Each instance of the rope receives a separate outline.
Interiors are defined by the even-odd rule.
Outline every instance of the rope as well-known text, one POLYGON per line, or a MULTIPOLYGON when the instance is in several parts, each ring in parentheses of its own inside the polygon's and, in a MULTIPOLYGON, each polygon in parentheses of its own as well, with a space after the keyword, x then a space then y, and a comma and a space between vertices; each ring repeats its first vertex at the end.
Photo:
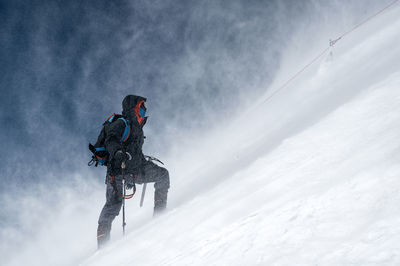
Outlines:
POLYGON ((135 195, 136 191, 136 186, 137 185, 133 184, 133 190, 131 194, 124 194, 123 197, 125 199, 130 199, 135 195))
POLYGON ((274 92, 261 103, 263 104, 269 100, 274 96, 281 90, 284 88, 293 80, 303 72, 311 65, 326 53, 330 48, 331 47, 329 47, 324 50, 307 64, 301 69, 296 73, 288 80, 282 85, 274 92))
POLYGON ((340 40, 345 36, 351 33, 361 26, 363 25, 372 19, 376 17, 386 10, 391 7, 395 4, 400 0, 394 0, 386 6, 377 12, 367 18, 361 22, 357 24, 352 28, 335 39, 334 40, 330 40, 329 45, 330 46, 326 48, 316 56, 313 59, 297 72, 289 79, 270 95, 262 102, 259 104, 264 104, 272 98, 279 92, 286 87, 297 77, 303 72, 310 66, 325 54, 332 47, 340 40))
POLYGON ((355 26, 351 29, 344 33, 336 39, 330 42, 331 46, 335 45, 334 44, 345 36, 349 34, 361 26, 366 23, 370 20, 374 18, 379 15, 387 9, 389 8, 398 2, 400 0, 394 0, 382 9, 377 12, 355 26))

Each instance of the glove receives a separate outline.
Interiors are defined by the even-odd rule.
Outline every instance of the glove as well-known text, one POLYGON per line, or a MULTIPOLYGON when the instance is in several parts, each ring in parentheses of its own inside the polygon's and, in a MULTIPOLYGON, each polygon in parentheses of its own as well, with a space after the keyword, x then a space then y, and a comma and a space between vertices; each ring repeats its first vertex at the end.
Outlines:
POLYGON ((124 163, 128 158, 127 154, 120 150, 119 150, 114 154, 114 158, 117 164, 117 165, 121 165, 123 161, 124 163))

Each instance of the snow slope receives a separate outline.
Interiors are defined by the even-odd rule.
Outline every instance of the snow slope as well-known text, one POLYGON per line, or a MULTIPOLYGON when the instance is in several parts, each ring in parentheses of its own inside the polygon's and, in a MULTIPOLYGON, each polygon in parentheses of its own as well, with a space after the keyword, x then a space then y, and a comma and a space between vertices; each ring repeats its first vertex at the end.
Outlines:
MULTIPOLYGON (((197 136, 183 146, 191 145, 193 152, 183 158, 173 154, 168 159, 170 169, 177 169, 172 184, 169 213, 157 219, 151 219, 150 210, 128 216, 128 235, 118 240, 120 217, 114 222, 114 241, 106 248, 87 259, 81 265, 324 265, 400 265, 400 73, 400 9, 397 5, 336 44, 331 54, 317 62, 290 85, 264 104, 254 104, 245 114, 202 137, 197 136)), ((318 52, 325 36, 311 45, 306 41, 298 43, 287 52, 275 81, 266 96, 280 84, 313 53, 318 52)), ((147 205, 151 202, 151 189, 147 194, 147 205)))
POLYGON ((10 193, 0 195, 2 217, 0 232, 0 264, 9 266, 32 265, 97 265, 334 265, 400 265, 400 146, 399 142, 400 124, 400 3, 343 38, 327 53, 271 99, 264 103, 265 99, 317 54, 326 47, 329 39, 339 36, 390 1, 377 1, 374 7, 357 8, 358 1, 332 1, 326 7, 314 1, 316 15, 312 14, 303 21, 287 21, 284 17, 282 23, 298 27, 290 42, 282 42, 282 57, 272 83, 264 86, 266 93, 254 100, 249 107, 237 102, 238 113, 214 123, 208 128, 184 134, 174 143, 168 156, 161 156, 171 174, 171 187, 169 197, 169 212, 157 219, 152 219, 153 186, 148 186, 144 208, 138 208, 138 195, 127 202, 127 235, 122 239, 121 215, 114 220, 111 245, 96 253, 96 228, 98 216, 104 202, 103 172, 90 169, 85 165, 66 177, 69 183, 56 181, 59 173, 50 176, 51 184, 39 184, 21 189, 21 196, 10 193))

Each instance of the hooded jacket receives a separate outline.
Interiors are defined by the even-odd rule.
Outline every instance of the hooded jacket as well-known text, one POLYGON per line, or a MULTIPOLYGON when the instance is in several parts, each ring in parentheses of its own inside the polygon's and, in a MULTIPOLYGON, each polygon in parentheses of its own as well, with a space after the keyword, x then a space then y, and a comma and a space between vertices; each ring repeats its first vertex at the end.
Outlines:
POLYGON ((125 129, 125 124, 122 120, 118 120, 110 124, 105 127, 106 137, 105 142, 105 146, 110 155, 110 162, 107 167, 107 173, 112 176, 123 174, 122 173, 121 165, 117 165, 114 155, 118 150, 122 150, 124 152, 128 152, 132 157, 131 159, 126 161, 125 174, 138 174, 142 170, 141 167, 146 161, 142 151, 142 147, 144 142, 144 138, 143 127, 147 121, 147 117, 140 117, 140 105, 148 100, 144 97, 133 95, 127 95, 122 102, 122 115, 129 121, 130 129, 130 133, 128 139, 122 143, 120 141, 125 129))

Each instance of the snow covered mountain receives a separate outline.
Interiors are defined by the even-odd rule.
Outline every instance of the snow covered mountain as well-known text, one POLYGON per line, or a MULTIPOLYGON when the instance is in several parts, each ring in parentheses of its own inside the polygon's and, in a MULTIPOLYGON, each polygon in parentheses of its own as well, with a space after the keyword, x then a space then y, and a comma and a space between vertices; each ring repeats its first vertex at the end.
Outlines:
MULTIPOLYGON (((81 265, 400 265, 400 98, 400 26, 400 10, 397 6, 334 46, 331 53, 266 103, 260 103, 225 127, 207 136, 207 140, 197 139, 201 144, 191 143, 202 156, 198 158, 199 165, 178 175, 182 178, 171 190, 173 200, 169 212, 158 219, 142 221, 141 225, 130 226, 126 237, 115 242, 104 250, 95 254, 81 265)), ((292 50, 283 62, 278 76, 284 78, 296 62, 292 50)), ((181 161, 178 157, 168 161, 181 161)))
MULTIPOLYGON (((26 242, 18 254, 14 253, 7 260, 7 265, 54 265, 108 266, 113 265, 373 265, 400 265, 400 44, 400 5, 397 3, 340 40, 309 67, 285 87, 269 98, 275 91, 328 45, 328 40, 343 33, 357 25, 357 21, 348 21, 342 24, 316 25, 314 21, 298 32, 286 49, 272 83, 265 87, 266 94, 250 103, 238 104, 238 112, 232 117, 205 131, 198 132, 181 140, 164 160, 172 178, 168 213, 156 219, 152 218, 152 188, 148 187, 144 208, 138 208, 139 195, 127 202, 127 234, 122 238, 121 215, 114 220, 111 243, 101 251, 96 251, 95 227, 99 211, 104 203, 104 187, 96 183, 88 183, 77 188, 73 185, 63 191, 64 197, 60 202, 52 203, 59 213, 40 226, 43 231, 26 242)), ((35 197, 27 197, 25 205, 37 207, 35 197)), ((78 183, 81 176, 90 175, 89 171, 70 177, 78 183)), ((28 214, 22 214, 21 220, 37 221, 28 214)), ((372 13, 358 17, 360 22, 372 13)), ((8 232, 10 238, 15 232, 8 232)))

